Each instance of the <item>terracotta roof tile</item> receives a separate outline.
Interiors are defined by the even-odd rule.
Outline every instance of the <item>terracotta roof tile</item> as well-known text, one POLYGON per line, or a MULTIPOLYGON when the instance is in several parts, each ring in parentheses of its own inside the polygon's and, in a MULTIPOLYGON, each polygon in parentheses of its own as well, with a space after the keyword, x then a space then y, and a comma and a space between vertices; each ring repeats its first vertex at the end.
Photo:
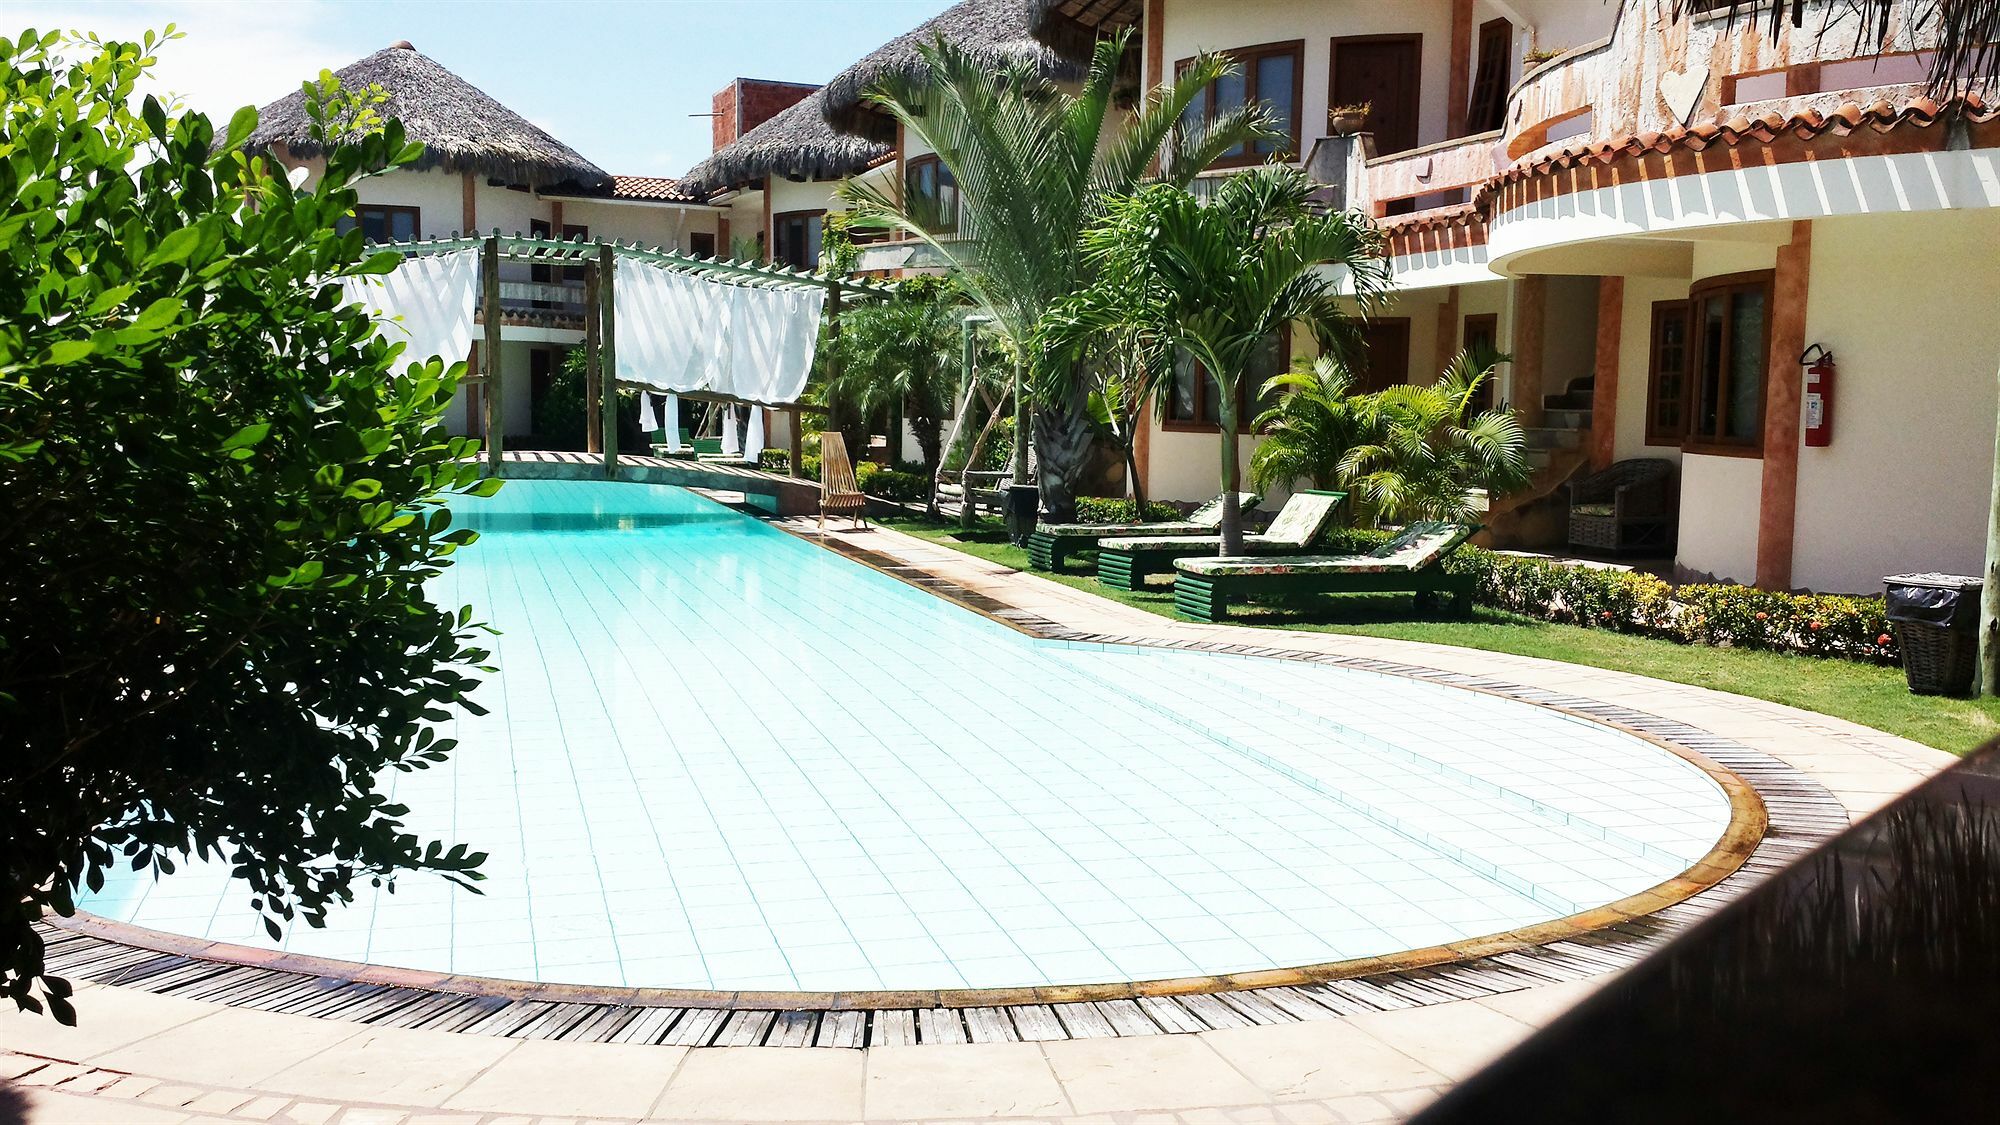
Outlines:
POLYGON ((1928 128, 1954 110, 1962 109, 1972 122, 1983 123, 2000 117, 2000 107, 1988 104, 1974 92, 1941 103, 1919 94, 1899 106, 1882 99, 1866 107, 1853 102, 1844 102, 1826 114, 1810 107, 1788 115, 1772 110, 1753 119, 1740 114, 1720 122, 1701 122, 1684 128, 1675 124, 1663 132, 1646 132, 1608 141, 1574 143, 1516 163, 1479 187, 1474 195, 1474 205, 1483 209, 1495 191, 1506 185, 1592 161, 1607 164, 1619 159, 1651 153, 1667 154, 1677 149, 1701 151, 1719 144, 1734 146, 1748 142, 1769 143, 1788 133, 1804 141, 1830 133, 1843 136, 1866 127, 1883 134, 1902 127, 1928 128))
POLYGON ((705 203, 706 196, 698 187, 685 181, 666 177, 629 176, 613 175, 609 188, 593 190, 576 188, 570 184, 559 190, 551 190, 547 194, 578 198, 590 198, 653 202, 674 202, 705 203))

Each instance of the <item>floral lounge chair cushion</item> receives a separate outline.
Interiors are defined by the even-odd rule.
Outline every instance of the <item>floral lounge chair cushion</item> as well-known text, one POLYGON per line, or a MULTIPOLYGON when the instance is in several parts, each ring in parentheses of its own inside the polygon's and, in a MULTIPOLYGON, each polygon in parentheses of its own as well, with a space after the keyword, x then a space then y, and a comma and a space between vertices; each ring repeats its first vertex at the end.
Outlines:
POLYGON ((1616 513, 1616 506, 1612 503, 1587 503, 1572 505, 1570 510, 1572 515, 1603 517, 1613 517, 1616 513))
MULTIPOLYGON (((1293 496, 1266 533, 1243 535, 1244 549, 1251 553, 1305 550, 1322 534, 1344 493, 1304 493, 1293 496)), ((1175 536, 1111 538, 1100 540, 1099 550, 1122 552, 1157 550, 1196 552, 1221 549, 1222 539, 1217 535, 1193 536, 1175 536)))
MULTIPOLYGON (((1219 496, 1197 508, 1185 521, 1120 524, 1044 524, 1038 531, 1057 538, 1099 538, 1122 535, 1146 537, 1212 531, 1220 525, 1224 500, 1219 496)), ((1257 493, 1244 492, 1238 494, 1240 511, 1253 510, 1263 498, 1257 493)))

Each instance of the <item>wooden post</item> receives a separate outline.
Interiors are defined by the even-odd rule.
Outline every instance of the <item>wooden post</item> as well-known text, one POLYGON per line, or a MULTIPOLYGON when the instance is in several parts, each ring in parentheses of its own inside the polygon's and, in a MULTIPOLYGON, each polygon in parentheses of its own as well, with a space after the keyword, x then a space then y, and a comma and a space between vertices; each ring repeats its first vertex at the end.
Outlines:
POLYGON ((497 231, 487 239, 482 250, 481 272, 483 292, 484 332, 482 358, 485 380, 484 387, 487 454, 489 475, 500 476, 503 453, 504 413, 504 390, 502 368, 499 235, 497 231))
POLYGON ((599 395, 602 384, 602 328, 600 314, 600 265, 593 263, 585 269, 584 311, 586 400, 585 410, 586 453, 601 453, 603 448, 600 416, 599 395))
POLYGON ((605 474, 607 478, 616 478, 618 449, 615 344, 615 250, 610 243, 602 243, 599 250, 597 301, 600 340, 598 348, 601 373, 601 409, 599 425, 602 441, 605 474))
POLYGON ((788 457, 789 475, 795 478, 802 478, 803 435, 804 413, 794 407, 788 413, 790 431, 788 457))
POLYGON ((1979 623, 1978 657, 1974 695, 2000 695, 2000 431, 1997 430, 1990 516, 1987 531, 1984 582, 1979 623))

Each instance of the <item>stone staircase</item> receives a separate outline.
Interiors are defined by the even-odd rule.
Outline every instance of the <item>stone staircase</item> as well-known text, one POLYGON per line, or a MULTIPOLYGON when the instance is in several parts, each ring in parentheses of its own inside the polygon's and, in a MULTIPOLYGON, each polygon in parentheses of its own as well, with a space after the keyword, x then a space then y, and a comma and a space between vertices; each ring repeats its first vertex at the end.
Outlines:
POLYGON ((1524 428, 1528 459, 1535 469, 1527 487, 1490 505, 1485 529, 1475 541, 1485 546, 1517 549, 1556 546, 1566 541, 1568 506, 1563 486, 1582 472, 1588 461, 1587 446, 1592 420, 1594 376, 1572 379, 1561 393, 1544 396, 1542 425, 1524 428))

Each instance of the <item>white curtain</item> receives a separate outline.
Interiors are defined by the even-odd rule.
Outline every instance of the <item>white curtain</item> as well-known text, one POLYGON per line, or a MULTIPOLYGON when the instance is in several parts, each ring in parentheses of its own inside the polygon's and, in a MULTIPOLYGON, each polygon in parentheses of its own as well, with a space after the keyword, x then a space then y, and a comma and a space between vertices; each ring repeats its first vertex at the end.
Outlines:
POLYGON ((744 460, 754 465, 758 462, 764 447, 765 435, 764 408, 757 406, 748 406, 749 416, 743 448, 744 460))
POLYGON ((718 282, 621 257, 616 264, 615 303, 617 379, 678 392, 707 391, 762 403, 792 403, 802 394, 812 363, 825 296, 820 288, 777 290, 718 282))
POLYGON ((658 403, 660 397, 649 391, 640 391, 638 397, 640 430, 650 434, 661 429, 660 413, 658 403))
POLYGON ((731 404, 724 407, 721 451, 727 457, 735 457, 741 454, 741 446, 738 427, 739 419, 737 406, 731 404))
POLYGON ((627 258, 616 259, 614 293, 616 377, 619 381, 645 384, 673 391, 715 390, 726 375, 728 355, 725 344, 730 306, 714 292, 720 287, 691 276, 627 258))
POLYGON ((669 452, 676 453, 682 452, 679 415, 679 396, 669 393, 664 396, 663 424, 666 436, 666 442, 669 452))
POLYGON ((468 248, 447 253, 408 258, 389 274, 343 278, 339 281, 347 302, 364 306, 376 323, 376 333, 386 340, 407 345, 396 363, 397 369, 438 356, 447 364, 466 360, 474 339, 475 300, 479 287, 479 249, 468 248))

